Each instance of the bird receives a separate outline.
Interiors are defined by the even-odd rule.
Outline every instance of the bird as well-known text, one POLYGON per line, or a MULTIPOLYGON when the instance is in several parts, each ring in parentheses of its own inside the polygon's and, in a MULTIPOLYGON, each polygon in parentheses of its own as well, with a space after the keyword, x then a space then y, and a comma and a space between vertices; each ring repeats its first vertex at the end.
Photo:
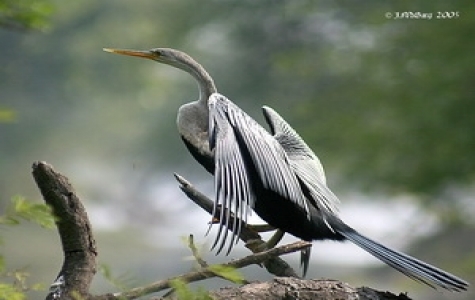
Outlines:
POLYGON ((268 131, 230 100, 218 92, 214 81, 207 71, 195 60, 184 52, 170 48, 156 48, 144 51, 123 49, 103 48, 107 52, 150 59, 157 62, 178 68, 190 74, 197 81, 200 93, 198 100, 183 105, 178 109, 177 123, 179 134, 192 155, 206 170, 214 175, 215 195, 214 210, 220 211, 218 232, 213 247, 219 244, 219 253, 227 239, 230 249, 236 242, 240 229, 238 224, 234 224, 231 236, 227 236, 231 213, 235 215, 247 225, 247 216, 253 211, 267 223, 281 231, 306 241, 323 240, 350 241, 388 265, 415 280, 435 288, 440 287, 450 291, 458 292, 467 290, 469 284, 463 279, 413 257, 385 246, 365 236, 345 223, 338 215, 338 198, 327 185, 323 167, 319 159, 296 131, 272 108, 263 106, 264 117, 269 126, 268 131))

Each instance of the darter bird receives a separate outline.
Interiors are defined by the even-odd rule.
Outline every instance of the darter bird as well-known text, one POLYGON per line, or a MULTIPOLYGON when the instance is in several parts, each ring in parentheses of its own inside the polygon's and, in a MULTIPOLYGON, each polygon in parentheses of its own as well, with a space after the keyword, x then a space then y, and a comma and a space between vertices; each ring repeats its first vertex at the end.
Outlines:
MULTIPOLYGON (((338 198, 327 186, 323 168, 318 158, 303 140, 282 117, 269 107, 263 107, 264 116, 270 128, 270 133, 266 130, 236 105, 224 96, 218 93, 213 80, 206 70, 186 53, 168 48, 157 48, 147 51, 125 50, 104 48, 106 52, 146 58, 184 70, 197 80, 200 92, 199 100, 185 104, 179 108, 177 121, 179 132, 185 144, 195 159, 214 175, 215 185, 215 212, 220 205, 219 228, 214 246, 219 245, 218 254, 228 240, 228 252, 238 239, 240 228, 234 224, 232 234, 228 237, 229 217, 231 213, 246 223, 248 215, 252 209, 266 222, 279 230, 293 235, 306 241, 319 240, 331 240, 342 241, 349 240, 385 263, 413 279, 433 287, 438 286, 451 291, 462 291, 468 288, 467 282, 451 274, 413 257, 391 249, 361 234, 343 222, 337 215, 338 198)), ((304 273, 308 263, 309 253, 304 258, 304 273)))

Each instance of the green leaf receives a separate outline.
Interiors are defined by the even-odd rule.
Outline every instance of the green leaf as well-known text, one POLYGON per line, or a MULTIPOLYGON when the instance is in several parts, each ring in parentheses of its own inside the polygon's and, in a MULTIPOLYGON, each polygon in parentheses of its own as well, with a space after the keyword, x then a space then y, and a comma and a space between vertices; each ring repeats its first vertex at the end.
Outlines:
POLYGON ((243 283, 245 280, 244 276, 239 272, 238 273, 237 269, 229 266, 221 265, 213 265, 208 268, 208 269, 217 275, 218 275, 232 282, 237 283, 243 283))
POLYGON ((34 222, 45 228, 53 228, 55 224, 55 219, 53 216, 51 209, 48 205, 40 203, 34 203, 27 200, 23 197, 19 196, 15 196, 12 200, 13 204, 13 214, 8 218, 10 222, 18 222, 16 218, 21 218, 28 221, 34 222))
POLYGON ((0 216, 0 224, 7 225, 18 225, 20 223, 19 220, 12 216, 8 216, 8 215, 6 216, 0 216))
POLYGON ((173 279, 175 280, 171 280, 170 284, 173 289, 174 289, 178 299, 183 300, 191 300, 195 299, 192 292, 184 281, 179 279, 173 279))
POLYGON ((26 297, 24 293, 20 291, 14 286, 10 284, 0 283, 0 299, 17 300, 22 300, 26 299, 26 297))
POLYGON ((209 296, 209 293, 205 290, 201 288, 200 288, 196 291, 192 291, 188 286, 185 281, 184 281, 180 279, 175 279, 170 281, 170 286, 173 288, 178 300, 212 300, 211 296, 209 296))
POLYGON ((14 1, 0 1, 0 26, 8 28, 26 30, 24 29, 45 30, 49 28, 49 17, 53 11, 53 6, 50 0, 18 0, 14 1))

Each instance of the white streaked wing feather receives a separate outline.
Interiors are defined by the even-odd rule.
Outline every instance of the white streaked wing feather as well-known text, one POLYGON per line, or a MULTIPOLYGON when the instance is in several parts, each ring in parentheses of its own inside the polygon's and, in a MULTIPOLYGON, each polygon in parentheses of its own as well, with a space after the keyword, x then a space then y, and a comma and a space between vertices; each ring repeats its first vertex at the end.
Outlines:
POLYGON ((313 161, 305 160, 290 160, 290 164, 291 164, 294 171, 304 184, 307 186, 313 200, 315 200, 314 203, 318 208, 326 210, 335 214, 338 212, 338 208, 339 200, 335 194, 327 187, 328 186, 319 179, 315 172, 315 167, 313 161))
MULTIPOLYGON (((222 205, 221 209, 230 210, 245 222, 248 214, 253 206, 255 201, 247 168, 245 164, 243 151, 249 156, 264 187, 271 190, 295 203, 307 212, 307 217, 310 218, 306 199, 301 191, 299 182, 292 169, 285 152, 278 142, 263 128, 243 111, 222 95, 214 93, 209 99, 210 119, 210 145, 215 148, 215 169, 216 197, 215 206, 222 205), (231 196, 229 192, 231 189, 235 193, 231 196), (231 186, 222 186, 227 184, 231 186)), ((226 220, 221 220, 220 232, 226 224, 226 220)))
MULTIPOLYGON (((217 207, 221 205, 221 210, 218 233, 212 248, 218 246, 218 254, 225 244, 228 233, 229 219, 231 213, 245 222, 247 222, 247 217, 254 202, 254 195, 251 191, 251 187, 241 151, 238 146, 234 132, 225 115, 225 111, 210 109, 210 139, 214 147, 215 159, 215 192, 216 192, 213 215, 217 211, 217 207)), ((240 225, 235 218, 233 225, 233 232, 229 246, 228 253, 240 232, 240 225)))
POLYGON ((274 138, 279 142, 289 157, 289 163, 295 173, 308 188, 313 199, 309 199, 317 208, 329 211, 333 213, 337 213, 338 209, 339 200, 326 185, 326 179, 323 167, 319 159, 300 136, 280 115, 271 108, 265 106, 263 108, 265 116, 274 134, 274 138))
POLYGON ((228 107, 230 118, 230 122, 237 134, 243 141, 243 143, 249 153, 258 173, 260 179, 265 187, 294 202, 306 210, 306 200, 301 191, 299 183, 289 164, 287 155, 278 142, 262 127, 244 112, 227 99, 223 101, 228 107))

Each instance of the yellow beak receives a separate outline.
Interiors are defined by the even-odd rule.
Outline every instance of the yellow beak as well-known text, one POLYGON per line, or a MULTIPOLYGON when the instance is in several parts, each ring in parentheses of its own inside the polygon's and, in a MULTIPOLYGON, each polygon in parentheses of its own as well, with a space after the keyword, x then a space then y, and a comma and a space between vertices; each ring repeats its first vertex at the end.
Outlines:
POLYGON ((159 54, 149 51, 128 50, 124 49, 123 49, 103 48, 103 51, 111 53, 139 57, 146 58, 154 60, 158 58, 159 54))

